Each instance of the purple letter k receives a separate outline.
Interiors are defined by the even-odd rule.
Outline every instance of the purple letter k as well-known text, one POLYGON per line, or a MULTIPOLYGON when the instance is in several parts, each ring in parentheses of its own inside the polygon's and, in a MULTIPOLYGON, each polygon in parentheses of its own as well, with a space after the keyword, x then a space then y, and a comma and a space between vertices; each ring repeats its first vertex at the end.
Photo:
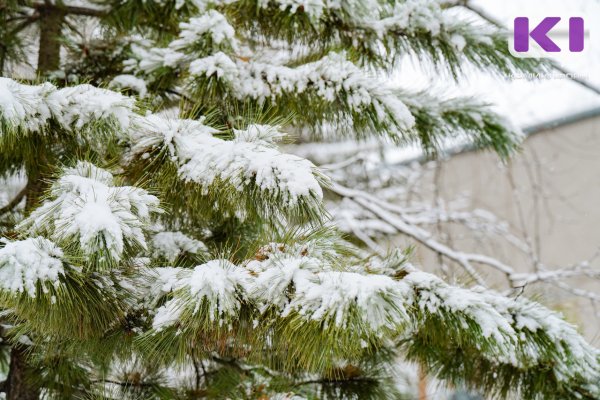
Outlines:
POLYGON ((546 34, 560 21, 561 17, 546 17, 529 33, 529 21, 527 17, 519 17, 514 19, 514 47, 516 52, 527 52, 529 49, 529 37, 536 41, 546 52, 560 52, 561 50, 546 34))

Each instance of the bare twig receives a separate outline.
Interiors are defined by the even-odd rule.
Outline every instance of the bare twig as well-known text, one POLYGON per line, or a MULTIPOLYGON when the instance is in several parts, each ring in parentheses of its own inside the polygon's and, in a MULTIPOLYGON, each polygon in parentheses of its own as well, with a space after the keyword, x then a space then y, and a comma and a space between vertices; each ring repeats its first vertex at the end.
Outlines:
MULTIPOLYGON (((592 296, 587 292, 572 288, 563 281, 569 278, 585 276, 596 279, 600 278, 600 272, 592 270, 587 261, 565 268, 550 270, 537 260, 538 267, 534 273, 519 273, 512 267, 493 257, 481 254, 458 251, 435 239, 430 232, 415 225, 406 218, 406 212, 400 206, 389 203, 361 190, 347 188, 334 182, 329 189, 340 196, 349 199, 392 227, 399 233, 408 236, 422 244, 440 256, 455 262, 459 265, 479 284, 485 287, 485 282, 479 275, 475 266, 480 265, 490 267, 504 275, 512 289, 518 289, 534 283, 543 282, 553 284, 586 298, 600 300, 600 296, 592 296)), ((354 234, 379 254, 383 253, 371 238, 365 239, 364 234, 356 224, 349 223, 354 234)))

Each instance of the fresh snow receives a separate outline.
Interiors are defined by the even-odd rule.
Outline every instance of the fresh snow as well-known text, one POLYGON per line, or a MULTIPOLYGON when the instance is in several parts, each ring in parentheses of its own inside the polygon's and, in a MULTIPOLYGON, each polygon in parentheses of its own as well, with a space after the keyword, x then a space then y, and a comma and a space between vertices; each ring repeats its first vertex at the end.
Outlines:
POLYGON ((0 116, 12 125, 36 132, 42 131, 52 117, 64 128, 73 132, 77 132, 90 123, 97 120, 114 121, 122 131, 129 126, 129 119, 134 106, 134 100, 113 91, 97 88, 87 84, 59 89, 48 83, 36 86, 24 85, 10 79, 0 77, 0 116))
POLYGON ((159 331, 178 322, 181 314, 186 307, 191 307, 192 314, 197 314, 204 304, 207 308, 207 315, 211 321, 222 324, 226 317, 233 317, 239 310, 241 306, 240 300, 246 292, 250 277, 249 271, 237 266, 226 260, 212 260, 207 263, 196 266, 193 270, 175 269, 164 270, 160 272, 163 293, 168 289, 176 290, 175 296, 158 309, 153 320, 153 328, 159 331))
POLYGON ((233 129, 236 141, 241 142, 245 142, 258 144, 266 146, 272 146, 277 142, 283 139, 286 135, 285 133, 281 132, 278 126, 255 124, 251 124, 245 129, 233 129))
POLYGON ((293 247, 272 243, 260 251, 256 258, 237 266, 226 260, 214 260, 193 269, 156 268, 159 277, 154 292, 158 299, 166 295, 172 296, 156 313, 153 323, 156 332, 180 322, 182 310, 198 311, 201 306, 208 305, 209 317, 219 323, 238 312, 244 298, 257 305, 261 313, 275 308, 283 318, 293 314, 307 321, 317 321, 343 329, 360 327, 362 333, 379 337, 386 331, 396 332, 402 337, 408 337, 422 329, 420 320, 411 316, 415 311, 424 316, 445 319, 450 317, 462 323, 465 328, 480 327, 473 332, 489 344, 480 354, 493 362, 505 363, 521 368, 553 358, 553 373, 558 381, 569 381, 580 375, 589 380, 597 376, 599 369, 599 352, 585 342, 572 325, 564 321, 560 315, 540 305, 521 298, 512 299, 481 288, 465 289, 449 285, 434 275, 418 271, 409 265, 405 266, 406 275, 398 280, 382 274, 367 273, 365 269, 387 271, 376 258, 364 266, 349 267, 353 272, 340 270, 324 259, 311 256, 311 246, 293 247), (533 335, 545 335, 558 351, 547 353, 546 345, 535 340, 533 335), (575 362, 565 365, 563 359, 573 357, 575 362))
POLYGON ((235 31, 222 14, 215 10, 208 10, 206 13, 198 17, 191 18, 188 22, 184 22, 180 24, 181 31, 178 39, 170 43, 170 47, 176 50, 184 49, 193 45, 198 41, 202 41, 204 35, 209 34, 214 44, 220 44, 225 41, 227 41, 233 44, 235 31))
POLYGON ((32 297, 36 296, 38 286, 47 291, 46 283, 56 287, 60 285, 59 277, 65 273, 62 260, 63 254, 62 250, 50 241, 42 237, 37 237, 11 242, 4 239, 0 241, 5 245, 0 250, 0 289, 13 293, 26 293, 32 297))
POLYGON ((364 323, 373 330, 377 331, 383 328, 397 329, 402 323, 406 323, 408 317, 403 304, 409 296, 406 286, 384 275, 367 275, 350 272, 327 271, 318 273, 310 279, 294 281, 296 293, 293 298, 283 312, 283 316, 294 311, 313 320, 329 320, 341 327, 347 328, 347 321, 355 309, 364 323))
POLYGON ((197 254, 208 251, 206 245, 202 242, 196 239, 190 237, 181 232, 159 232, 152 237, 152 242, 153 256, 165 258, 170 263, 174 262, 178 256, 184 253, 197 254))
POLYGON ((185 305, 181 300, 177 299, 171 299, 162 306, 157 309, 154 317, 152 321, 152 328, 157 331, 160 331, 165 328, 176 324, 179 320, 179 318, 185 306, 185 305))
POLYGON ((285 93, 291 94, 312 91, 327 102, 344 101, 356 112, 364 112, 367 108, 374 107, 380 119, 390 119, 402 129, 408 129, 414 125, 414 118, 406 106, 390 88, 377 79, 366 75, 364 71, 348 60, 344 53, 330 53, 319 60, 296 67, 292 67, 256 61, 234 60, 223 52, 218 52, 209 56, 195 60, 190 63, 189 70, 192 76, 205 76, 209 77, 213 75, 229 85, 233 94, 240 99, 249 98, 260 100, 275 99, 285 93))
POLYGON ((133 44, 131 47, 131 51, 134 57, 125 61, 126 68, 128 71, 135 72, 140 71, 147 74, 165 67, 172 68, 176 68, 185 63, 187 59, 186 54, 171 48, 157 48, 153 47, 149 48, 141 43, 133 44))
POLYGON ((89 163, 80 161, 75 168, 66 169, 63 174, 51 187, 51 199, 47 200, 19 225, 20 229, 25 229, 30 233, 47 232, 56 242, 78 240, 82 251, 89 256, 107 251, 110 258, 116 261, 120 260, 127 244, 147 248, 143 228, 150 220, 150 214, 159 212, 158 199, 140 188, 127 186, 121 187, 112 185, 112 176, 106 171, 98 168, 89 163))
MULTIPOLYGON (((294 155, 281 153, 273 143, 286 135, 277 128, 264 125, 251 125, 244 129, 233 129, 234 140, 224 140, 213 136, 218 130, 204 124, 203 120, 171 119, 152 114, 141 116, 134 112, 135 101, 131 98, 109 90, 95 88, 89 85, 79 85, 58 90, 50 84, 38 86, 23 85, 6 78, 0 78, 0 117, 11 125, 34 131, 42 131, 52 119, 76 134, 81 134, 81 130, 94 121, 101 120, 115 125, 117 135, 128 142, 131 148, 131 154, 140 156, 158 146, 166 146, 177 165, 181 179, 199 184, 206 189, 219 179, 240 190, 256 188, 262 193, 277 198, 287 205, 296 206, 300 201, 319 202, 323 195, 320 183, 327 180, 311 162, 294 155)), ((111 256, 121 253, 124 245, 121 239, 128 236, 144 247, 140 227, 124 226, 122 218, 114 214, 109 218, 115 210, 110 204, 109 191, 104 187, 97 193, 90 191, 85 195, 86 199, 73 203, 76 207, 63 212, 65 228, 83 240, 82 244, 89 252, 95 246, 91 244, 101 231, 105 233, 112 246, 111 256), (76 226, 70 226, 70 220, 79 220, 76 226)), ((62 184, 76 186, 86 181, 75 177, 61 179, 62 184)), ((141 191, 125 189, 129 196, 145 196, 141 191)), ((50 208, 42 208, 38 213, 49 212, 50 208)), ((140 197, 142 209, 147 208, 140 197)), ((63 190, 58 187, 52 190, 63 190)))
POLYGON ((416 299, 417 304, 422 311, 434 314, 444 309, 458 315, 463 314, 473 319, 479 326, 484 337, 488 338, 492 337, 499 343, 504 343, 516 334, 508 321, 481 296, 472 291, 448 285, 440 279, 429 273, 415 271, 407 275, 403 280, 421 293, 416 299))
POLYGON ((226 260, 212 260, 205 264, 200 265, 194 268, 189 280, 189 290, 194 299, 198 300, 197 307, 199 307, 201 302, 206 299, 210 306, 209 314, 212 316, 219 315, 234 315, 239 309, 241 305, 238 299, 237 293, 240 289, 245 287, 249 278, 248 272, 226 260))
POLYGON ((132 153, 140 155, 157 147, 166 146, 178 166, 180 176, 184 180, 194 182, 206 188, 219 179, 233 185, 238 191, 253 185, 265 193, 279 197, 288 205, 296 205, 299 199, 322 198, 322 189, 316 177, 318 172, 312 163, 297 156, 283 153, 272 147, 259 142, 248 142, 249 138, 256 137, 257 126, 250 126, 248 134, 236 131, 237 140, 223 140, 213 136, 216 130, 203 124, 202 120, 169 119, 154 115, 137 119, 137 128, 131 131, 132 153))
POLYGON ((146 82, 142 79, 129 74, 122 74, 118 75, 111 80, 108 87, 115 89, 124 89, 128 88, 133 90, 138 93, 141 98, 146 97, 147 91, 146 82))
POLYGON ((36 86, 22 85, 11 79, 0 77, 0 116, 10 124, 24 127, 25 129, 33 131, 39 131, 46 123, 48 119, 52 116, 52 112, 50 108, 49 99, 50 94, 56 91, 55 87, 48 83, 36 86))

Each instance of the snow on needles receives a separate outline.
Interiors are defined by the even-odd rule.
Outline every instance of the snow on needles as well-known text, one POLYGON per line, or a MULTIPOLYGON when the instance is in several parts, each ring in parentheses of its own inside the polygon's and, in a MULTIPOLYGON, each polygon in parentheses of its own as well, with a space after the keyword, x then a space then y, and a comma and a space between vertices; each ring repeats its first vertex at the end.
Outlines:
POLYGON ((463 329, 478 337, 473 343, 486 359, 526 369, 537 363, 545 365, 551 362, 554 374, 559 381, 568 381, 578 376, 591 380, 600 373, 598 354, 577 332, 573 326, 563 320, 560 315, 536 303, 523 299, 511 299, 488 291, 463 289, 449 285, 433 275, 408 267, 406 276, 399 280, 385 275, 335 270, 327 261, 308 255, 289 254, 282 250, 262 254, 256 259, 247 261, 238 267, 225 260, 214 260, 195 268, 193 272, 184 269, 168 270, 167 278, 160 283, 177 294, 160 309, 155 318, 155 330, 178 322, 183 309, 198 311, 200 306, 206 301, 211 318, 231 318, 245 300, 255 305, 261 313, 277 309, 281 318, 298 317, 307 321, 318 321, 329 327, 354 331, 362 337, 380 337, 390 334, 394 337, 410 337, 428 326, 423 324, 430 318, 451 319, 459 322, 455 329, 463 329), (578 361, 566 365, 563 361, 570 353, 578 361))
POLYGON ((143 229, 150 221, 151 214, 159 212, 158 199, 140 188, 125 186, 113 186, 113 178, 111 174, 86 162, 78 162, 77 167, 65 169, 62 176, 51 186, 50 199, 45 202, 19 225, 19 229, 25 229, 30 233, 47 233, 56 242, 78 240, 82 252, 88 256, 103 254, 111 260, 119 261, 126 247, 147 248, 143 229))
POLYGON ((193 52, 206 47, 211 48, 205 40, 210 37, 210 45, 214 46, 227 45, 232 49, 236 49, 238 44, 235 38, 235 31, 224 16, 216 10, 209 10, 200 16, 191 18, 188 22, 179 23, 181 31, 177 39, 169 43, 168 47, 162 48, 153 47, 148 41, 141 40, 131 46, 133 58, 125 61, 128 70, 141 72, 146 75, 163 68, 177 68, 199 57, 193 52))
POLYGON ((178 277, 174 289, 177 289, 176 295, 157 310, 153 322, 153 328, 159 331, 178 322, 183 311, 189 307, 192 316, 200 312, 205 313, 210 321, 222 324, 228 319, 234 318, 241 306, 244 290, 248 285, 250 275, 247 270, 237 266, 226 260, 213 260, 195 267, 193 271, 185 270, 179 270, 178 277))
POLYGON ((170 47, 176 50, 183 49, 189 46, 193 46, 195 42, 200 41, 205 34, 209 35, 214 43, 219 44, 225 41, 233 43, 235 31, 222 14, 215 10, 208 10, 206 13, 198 17, 191 18, 188 22, 184 22, 180 24, 181 31, 178 39, 170 43, 170 47))
POLYGON ((0 289, 13 293, 27 293, 30 297, 35 297, 38 285, 46 292, 47 288, 46 283, 56 287, 60 284, 59 276, 64 274, 62 258, 63 254, 62 250, 48 240, 41 237, 37 237, 13 242, 2 240, 4 247, 0 249, 0 289))
POLYGON ((159 232, 152 237, 153 256, 165 258, 170 263, 174 262, 178 256, 184 253, 198 254, 207 251, 206 245, 202 242, 196 239, 190 237, 181 232, 159 232))
MULTIPOLYGON (((10 126, 34 132, 42 132, 51 120, 73 133, 81 134, 89 124, 100 120, 114 126, 119 137, 129 142, 132 155, 141 155, 157 147, 166 147, 177 166, 181 179, 199 184, 205 189, 220 180, 232 185, 236 190, 254 189, 275 199, 288 206, 295 206, 302 201, 314 205, 322 200, 322 190, 320 184, 327 181, 326 177, 309 161, 297 156, 280 152, 273 143, 285 135, 276 128, 265 125, 251 125, 243 129, 233 129, 234 140, 224 140, 213 136, 218 130, 204 124, 203 120, 169 119, 153 114, 141 116, 134 111, 134 99, 109 90, 99 89, 89 85, 81 85, 59 89, 49 84, 37 86, 23 85, 7 78, 0 78, 0 118, 10 126)), ((103 214, 106 218, 90 218, 98 223, 85 240, 87 251, 97 231, 104 230, 110 237, 122 224, 113 218, 108 218, 112 211, 98 195, 95 204, 78 204, 80 219, 103 214)), ((122 244, 118 234, 112 238, 113 256, 121 252, 122 244)), ((139 237, 138 244, 143 244, 137 230, 130 227, 124 237, 139 237)), ((81 178, 62 178, 63 183, 81 178)), ((132 195, 138 191, 124 190, 132 195)), ((77 232, 85 237, 85 231, 77 232)))
POLYGON ((121 74, 113 78, 109 83, 109 88, 123 89, 128 88, 138 93, 141 98, 145 97, 147 93, 147 88, 146 83, 143 79, 135 77, 134 75, 125 74, 121 74))
POLYGON ((414 118, 404 103, 390 90, 377 79, 368 77, 361 69, 347 59, 344 53, 331 53, 317 61, 294 67, 255 61, 234 60, 223 52, 218 52, 209 56, 195 60, 190 63, 189 70, 192 77, 215 76, 229 85, 233 95, 240 99, 248 97, 259 100, 274 99, 284 94, 312 92, 327 102, 343 101, 355 112, 365 111, 369 107, 374 107, 380 120, 393 119, 393 124, 404 130, 414 126, 414 118))
POLYGON ((329 271, 317 273, 312 279, 295 281, 296 294, 283 312, 283 317, 293 310, 314 320, 322 320, 346 328, 348 319, 356 309, 363 322, 371 329, 378 331, 385 327, 391 329, 397 329, 402 323, 406 323, 408 316, 404 307, 404 301, 408 295, 408 289, 405 285, 395 282, 392 278, 381 275, 366 275, 350 272, 329 271))
POLYGON ((255 133, 258 128, 254 126, 247 127, 248 135, 236 131, 237 140, 223 140, 213 136, 216 130, 203 124, 202 120, 168 119, 155 115, 137 119, 137 128, 132 130, 132 155, 140 155, 157 147, 166 147, 178 167, 179 175, 183 180, 193 182, 207 188, 218 180, 227 182, 238 190, 255 187, 261 191, 280 199, 288 205, 296 205, 300 199, 322 199, 322 190, 317 178, 318 171, 311 162, 294 155, 282 153, 271 146, 267 146, 255 133), (256 143, 252 138, 258 139, 256 143))
POLYGON ((251 261, 247 267, 255 271, 261 271, 255 279, 251 288, 251 296, 265 307, 274 306, 281 310, 283 318, 294 311, 308 320, 324 321, 328 325, 344 328, 350 328, 349 324, 353 315, 357 315, 364 325, 372 332, 380 333, 383 328, 393 329, 397 328, 409 319, 404 305, 410 297, 408 286, 383 275, 365 275, 352 272, 334 271, 330 270, 326 263, 314 257, 300 257, 280 254, 274 255, 264 261, 251 261), (291 284, 294 288, 294 295, 290 298, 289 288, 291 284))
POLYGON ((135 103, 133 99, 109 90, 97 88, 87 84, 59 89, 48 83, 36 86, 24 85, 10 79, 0 77, 0 117, 9 124, 29 131, 40 132, 52 118, 65 129, 71 131, 79 130, 94 121, 99 120, 109 121, 117 124, 117 128, 124 130, 129 126, 129 119, 135 103))

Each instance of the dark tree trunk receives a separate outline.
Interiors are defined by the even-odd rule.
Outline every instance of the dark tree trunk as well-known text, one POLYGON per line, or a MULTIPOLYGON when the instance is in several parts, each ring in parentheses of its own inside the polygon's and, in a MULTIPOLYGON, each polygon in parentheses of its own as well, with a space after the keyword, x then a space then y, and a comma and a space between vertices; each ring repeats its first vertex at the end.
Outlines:
POLYGON ((35 386, 35 377, 31 376, 31 372, 26 363, 26 355, 23 347, 17 345, 11 349, 10 363, 10 367, 7 379, 5 383, 6 395, 6 400, 38 400, 40 395, 39 388, 35 386))
POLYGON ((66 11, 59 6, 48 3, 44 6, 37 9, 40 14, 39 25, 40 23, 40 34, 38 54, 38 63, 37 72, 41 74, 59 69, 60 63, 61 33, 66 11))
MULTIPOLYGON (((39 23, 40 31, 38 54, 38 65, 37 69, 38 75, 57 70, 60 66, 61 32, 67 10, 62 7, 46 0, 44 5, 38 8, 40 15, 39 23)), ((9 372, 3 388, 6 394, 6 400, 40 400, 40 389, 36 384, 36 378, 27 362, 25 348, 21 345, 15 345, 11 350, 9 372)), ((44 186, 37 173, 28 177, 26 199, 26 211, 30 211, 36 205, 44 186)))

